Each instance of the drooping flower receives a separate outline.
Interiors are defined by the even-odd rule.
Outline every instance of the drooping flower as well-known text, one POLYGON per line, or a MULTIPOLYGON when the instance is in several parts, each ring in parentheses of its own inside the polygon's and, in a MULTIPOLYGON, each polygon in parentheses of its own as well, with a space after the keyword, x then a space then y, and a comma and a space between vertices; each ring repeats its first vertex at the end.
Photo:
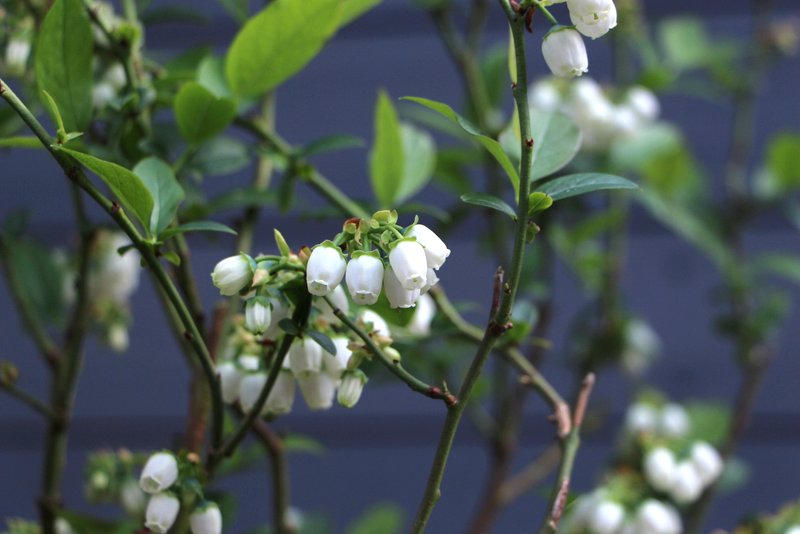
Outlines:
POLYGON ((346 266, 346 260, 340 249, 330 241, 326 241, 314 247, 306 265, 306 274, 308 291, 313 295, 320 296, 328 295, 332 290, 340 284, 345 274, 346 266))
POLYGON ((377 251, 367 253, 358 251, 352 254, 352 259, 348 262, 346 270, 346 283, 351 296, 357 304, 366 305, 374 304, 378 300, 383 282, 384 266, 377 251))
POLYGON ((178 475, 178 467, 176 459, 172 453, 166 452, 159 452, 150 456, 143 469, 140 477, 139 484, 143 491, 150 494, 155 494, 163 491, 169 488, 177 481, 178 475))
MULTIPOLYGON (((425 284, 427 276, 428 262, 425 251, 422 245, 413 239, 403 239, 395 242, 389 254, 389 260, 391 269, 403 288, 410 291, 421 289, 425 284)), ((384 276, 384 284, 387 282, 384 276)))
POLYGON ((688 415, 685 410, 681 405, 674 403, 669 403, 662 408, 660 420, 660 429, 663 434, 670 437, 681 437, 685 435, 689 432, 691 424, 688 415))
POLYGON ((419 297, 416 304, 415 311, 407 327, 409 333, 418 336, 426 336, 430 334, 430 325, 436 313, 436 305, 432 297, 428 294, 424 294, 419 297))
POLYGON ((193 534, 222 534, 222 517, 218 506, 214 503, 206 502, 202 506, 197 508, 190 516, 190 526, 193 534))
POLYGON ((357 369, 352 371, 346 371, 342 376, 341 382, 337 394, 337 402, 341 405, 351 409, 359 400, 368 379, 361 370, 357 369))
POLYGON ((406 236, 415 238, 418 243, 423 246, 427 263, 427 267, 438 270, 444 263, 451 252, 439 236, 428 227, 420 224, 416 224, 407 232, 406 236))
POLYGON ((220 289, 220 293, 225 296, 231 296, 238 293, 252 283, 253 273, 253 268, 251 259, 245 254, 238 255, 229 257, 222 260, 216 265, 211 275, 214 285, 220 289))
POLYGON ((336 354, 334 355, 328 352, 323 349, 323 361, 322 370, 334 379, 339 380, 347 367, 348 362, 353 352, 349 348, 349 339, 345 337, 335 337, 331 339, 336 349, 336 354))
POLYGON ((371 332, 376 333, 379 335, 387 337, 391 335, 391 332, 387 322, 377 313, 371 309, 367 309, 362 311, 359 316, 359 320, 364 326, 371 325, 371 332))
POLYGON ((292 411, 295 394, 295 380, 293 374, 288 369, 280 369, 275 383, 266 400, 262 413, 265 415, 277 416, 286 414, 292 411))
POLYGON ((393 267, 388 267, 384 272, 384 278, 383 283, 385 292, 388 300, 392 308, 407 308, 415 306, 416 302, 420 295, 420 289, 409 290, 404 287, 396 275, 393 267))
POLYGON ((663 447, 657 447, 646 454, 643 463, 643 469, 645 478, 650 485, 655 489, 661 491, 669 491, 674 482, 676 474, 676 461, 674 455, 670 450, 663 447))
POLYGON ((700 495, 703 489, 703 483, 694 465, 691 461, 683 461, 677 464, 675 471, 675 475, 670 488, 670 494, 675 502, 679 504, 688 504, 694 502, 700 495))
POLYGON ((332 405, 336 390, 338 380, 334 379, 324 372, 309 372, 297 377, 297 381, 304 399, 309 409, 314 410, 328 410, 332 405))
POLYGON ((708 486, 716 480, 723 471, 724 463, 719 453, 713 446, 706 442, 702 441, 698 441, 692 445, 690 452, 690 460, 694 466, 704 486, 708 486))
POLYGON ((588 71, 588 58, 585 46, 580 34, 574 29, 561 27, 546 33, 542 45, 542 52, 546 63, 554 75, 561 77, 572 77, 579 76, 588 71))
POLYGON ((604 500, 598 503, 588 520, 590 531, 596 534, 612 534, 618 531, 624 521, 625 515, 624 507, 614 501, 604 500))
POLYGON ((152 532, 156 534, 165 534, 173 525, 177 517, 180 507, 180 502, 177 497, 169 493, 159 493, 151 496, 146 509, 145 516, 146 517, 145 526, 152 532))
POLYGON ((255 334, 263 334, 269 328, 271 321, 271 308, 268 298, 256 296, 247 300, 245 307, 245 328, 249 331, 255 334))
POLYGON ((634 524, 637 532, 655 534, 680 534, 683 529, 680 516, 675 508, 670 505, 654 499, 648 499, 640 505, 636 513, 634 524))
POLYGON ((318 343, 309 337, 304 337, 294 341, 290 347, 288 355, 290 367, 296 378, 299 378, 308 374, 317 373, 322 369, 322 355, 323 349, 318 343))
POLYGON ((595 39, 604 35, 611 29, 617 25, 617 12, 615 4, 612 0, 567 0, 567 4, 569 11, 571 20, 579 32, 588 37, 595 39))

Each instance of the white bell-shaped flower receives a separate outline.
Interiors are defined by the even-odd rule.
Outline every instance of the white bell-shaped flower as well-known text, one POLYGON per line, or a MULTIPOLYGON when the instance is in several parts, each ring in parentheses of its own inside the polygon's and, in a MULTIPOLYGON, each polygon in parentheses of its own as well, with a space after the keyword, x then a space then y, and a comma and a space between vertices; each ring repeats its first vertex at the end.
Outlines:
POLYGON ((555 76, 564 77, 572 77, 579 76, 588 71, 588 58, 585 46, 580 34, 576 30, 569 28, 560 28, 545 35, 542 45, 542 52, 546 63, 555 76))
POLYGON ((241 371, 233 361, 226 361, 216 365, 217 374, 219 375, 221 392, 223 401, 228 404, 234 403, 238 399, 239 395, 240 387, 243 376, 241 371))
MULTIPOLYGON (((422 245, 413 239, 401 239, 394 244, 389 254, 389 260, 391 269, 402 287, 409 291, 418 290, 422 288, 425 284, 427 276, 428 262, 425 251, 422 245)), ((386 284, 386 277, 384 277, 384 284, 386 284)))
POLYGON ((140 517, 144 511, 147 503, 147 495, 140 487, 136 480, 132 478, 123 482, 120 488, 120 505, 127 515, 131 517, 140 517))
POLYGON ((427 294, 422 294, 417 301, 414 313, 407 327, 408 332, 416 336, 426 336, 430 334, 430 325, 436 313, 436 305, 432 297, 427 294))
POLYGON ((322 347, 310 337, 297 339, 292 343, 288 355, 290 367, 296 378, 309 374, 321 372, 323 351, 322 347))
POLYGON ((271 307, 268 298, 256 296, 247 300, 245 307, 245 328, 253 334, 263 334, 269 327, 271 323, 271 307))
POLYGON ((433 286, 438 285, 439 279, 435 271, 431 267, 427 271, 425 284, 420 290, 420 294, 426 294, 433 286))
POLYGON ((624 508, 618 503, 609 500, 605 500, 596 505, 588 521, 589 530, 595 534, 613 534, 618 531, 624 522, 625 516, 624 508))
POLYGON ((323 361, 322 370, 327 374, 336 380, 340 379, 347 366, 349 360, 353 353, 349 348, 349 339, 346 337, 335 337, 331 339, 336 349, 336 354, 334 355, 323 349, 323 361))
POLYGON ((685 436, 689 432, 691 424, 687 413, 681 405, 674 403, 669 403, 664 406, 661 411, 660 424, 660 429, 663 434, 669 437, 678 438, 685 436))
POLYGON ((370 305, 375 303, 379 298, 383 282, 384 266, 377 251, 367 253, 358 251, 353 253, 352 258, 347 264, 346 273, 346 283, 351 296, 356 303, 362 305, 370 305))
MULTIPOLYGON (((329 294, 327 296, 332 302, 334 307, 340 310, 345 314, 349 314, 349 301, 344 287, 340 284, 329 294)), ((339 320, 336 316, 332 308, 325 299, 319 298, 314 299, 314 306, 322 313, 322 317, 328 322, 332 324, 339 324, 339 320)))
POLYGON ((338 381, 327 374, 322 372, 311 372, 297 377, 297 381, 304 399, 309 409, 314 410, 328 410, 332 405, 335 394, 338 381))
POLYGON ((647 453, 643 461, 643 469, 645 478, 650 485, 655 489, 661 491, 669 491, 674 482, 676 474, 676 461, 674 455, 670 450, 663 447, 657 447, 647 453))
POLYGON ((358 319, 364 326, 371 325, 371 332, 387 337, 391 335, 391 332, 387 322, 377 313, 375 311, 368 309, 364 309, 360 314, 358 319))
POLYGON ((180 502, 177 497, 169 493, 158 493, 150 497, 145 513, 145 525, 153 534, 165 534, 173 525, 177 517, 180 507, 180 502))
POLYGON ((415 238, 418 243, 423 246, 427 263, 427 267, 438 270, 444 263, 451 252, 441 238, 428 227, 420 224, 415 224, 406 234, 406 236, 415 238))
POLYGON ((267 398, 262 412, 264 415, 275 416, 287 414, 292 410, 295 394, 295 380, 291 371, 285 369, 281 369, 274 385, 267 398))
POLYGON ((150 494, 155 494, 164 491, 173 485, 177 480, 179 472, 176 458, 172 453, 166 452, 159 452, 150 456, 144 466, 140 477, 139 484, 143 491, 150 494))
POLYGON ((675 502, 679 504, 688 504, 696 501, 702 492, 703 488, 703 483, 694 465, 691 461, 682 461, 676 466, 675 475, 670 490, 670 494, 675 502))
POLYGON ((545 111, 555 111, 560 107, 562 100, 562 95, 554 78, 546 78, 531 85, 529 92, 529 106, 532 108, 545 111))
POLYGON ((402 283, 397 277, 392 267, 387 267, 384 272, 384 289, 391 308, 409 308, 415 306, 416 302, 420 295, 420 289, 407 290, 402 283))
POLYGON ((337 395, 337 402, 344 407, 351 408, 359 401, 365 385, 368 379, 360 369, 350 371, 346 371, 342 376, 337 395))
POLYGON ((250 286, 253 276, 253 267, 251 259, 245 254, 238 255, 229 257, 222 260, 216 265, 211 275, 214 285, 219 289, 221 294, 227 296, 231 296, 250 286))
POLYGON ((654 121, 660 115, 660 105, 658 99, 653 92, 646 88, 641 86, 634 86, 629 89, 625 96, 624 102, 638 115, 641 120, 648 122, 654 121))
POLYGON ((615 6, 613 0, 567 0, 567 4, 569 11, 571 20, 579 32, 588 37, 595 39, 604 35, 611 29, 617 25, 617 11, 615 6))
POLYGON ((257 372, 248 374, 242 378, 240 386, 239 397, 239 401, 243 411, 247 413, 252 411, 267 381, 267 373, 263 372, 257 372))
POLYGON ((291 317, 291 309, 284 299, 271 297, 269 300, 271 311, 271 318, 269 327, 263 332, 262 337, 269 340, 275 340, 283 334, 283 330, 280 328, 279 324, 282 319, 289 318, 291 317))
POLYGON ((98 256, 96 267, 91 271, 89 279, 89 292, 93 299, 109 299, 116 303, 124 305, 138 286, 141 272, 140 255, 136 249, 127 249, 123 255, 118 254, 118 249, 130 246, 131 242, 130 238, 122 232, 102 232, 98 240, 98 256))
POLYGON ((330 241, 326 241, 314 247, 306 265, 306 275, 308 292, 316 296, 324 296, 330 294, 341 282, 345 275, 346 265, 345 257, 339 248, 330 241))
POLYGON ((193 512, 190 517, 190 526, 193 534, 222 534, 222 516, 219 507, 213 503, 205 503, 193 512))
POLYGON ((713 446, 706 442, 702 441, 698 441, 692 445, 690 452, 690 460, 693 464, 704 486, 708 486, 716 480, 723 471, 724 463, 719 453, 713 446))
POLYGON ((659 415, 657 411, 652 405, 645 403, 635 403, 628 408, 625 419, 625 427, 627 431, 633 434, 646 433, 651 433, 655 432, 659 424, 659 415))
POLYGON ((636 533, 661 534, 680 534, 683 528, 680 516, 676 509, 670 505, 654 499, 648 499, 640 505, 636 513, 635 520, 636 533))

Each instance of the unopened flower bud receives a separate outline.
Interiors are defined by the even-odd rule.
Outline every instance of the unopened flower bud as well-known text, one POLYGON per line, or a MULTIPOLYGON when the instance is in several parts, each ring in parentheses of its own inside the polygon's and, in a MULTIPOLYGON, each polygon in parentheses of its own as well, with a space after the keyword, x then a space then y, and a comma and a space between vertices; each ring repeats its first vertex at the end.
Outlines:
POLYGON ((683 528, 680 516, 675 508, 663 502, 653 499, 648 499, 638 507, 635 519, 636 532, 640 533, 657 534, 680 534, 683 528))
POLYGON ((359 317, 359 321, 366 327, 371 325, 371 333, 384 336, 390 336, 391 334, 388 324, 379 314, 372 310, 367 309, 362 311, 359 317))
POLYGON ((415 311, 407 327, 409 333, 418 336, 426 336, 430 334, 430 325, 436 313, 436 305, 432 297, 427 294, 419 296, 416 306, 415 311))
POLYGON ((323 349, 318 343, 309 337, 304 337, 294 341, 290 347, 288 355, 290 367, 295 376, 299 378, 305 375, 317 373, 321 371, 322 365, 322 355, 323 349))
POLYGON ((684 408, 680 404, 671 403, 666 405, 662 408, 660 422, 660 428, 662 433, 669 437, 677 438, 685 436, 690 431, 690 420, 684 408))
POLYGON ((658 447, 648 452, 643 461, 643 469, 645 478, 650 485, 655 489, 661 491, 667 491, 671 488, 675 478, 676 472, 676 462, 673 453, 669 450, 663 447, 658 447))
POLYGON ((213 503, 205 503, 202 507, 195 510, 190 517, 190 525, 193 534, 222 534, 222 518, 221 513, 217 505, 213 503))
POLYGON ((169 488, 177 481, 178 475, 178 467, 176 459, 172 453, 166 452, 159 452, 150 456, 143 469, 140 477, 139 484, 143 491, 150 494, 155 494, 163 491, 169 488))
POLYGON ((407 232, 406 236, 415 238, 417 242, 424 248, 425 255, 427 262, 427 267, 438 270, 444 263, 451 252, 439 236, 426 226, 420 224, 416 224, 407 232))
POLYGON ((677 465, 674 478, 670 489, 670 493, 674 501, 679 504, 688 504, 697 500, 703 489, 703 483, 694 465, 691 461, 682 461, 677 465))
POLYGON ((336 391, 337 381, 326 374, 321 372, 311 372, 297 377, 297 381, 304 399, 309 409, 314 410, 328 410, 332 405, 334 396, 336 391))
POLYGON ((420 295, 420 289, 409 290, 405 288, 397 277, 392 267, 385 268, 383 283, 385 292, 391 308, 407 308, 415 306, 416 302, 420 295))
POLYGON ((580 35, 576 30, 569 28, 560 28, 545 35, 542 45, 542 52, 546 63, 554 75, 561 77, 572 77, 579 76, 588 71, 588 58, 585 46, 580 35))
POLYGON ((606 500, 600 502, 595 508, 588 521, 589 530, 596 534, 613 534, 621 527, 625 517, 625 513, 623 507, 619 504, 612 501, 606 500))
POLYGON ((337 394, 337 400, 339 404, 348 408, 352 408, 358 401, 363 391, 364 386, 368 380, 366 376, 361 370, 357 369, 352 371, 346 371, 342 376, 341 382, 337 394))
POLYGON ((145 525, 149 530, 155 534, 165 534, 173 525, 177 517, 180 507, 180 501, 174 495, 167 493, 159 493, 151 496, 146 509, 145 516, 146 518, 145 525))
POLYGON ((366 305, 374 304, 378 300, 383 282, 384 268, 383 262, 377 252, 372 253, 358 252, 353 253, 352 259, 348 262, 346 270, 346 282, 351 296, 357 304, 366 305))
POLYGON ((306 275, 308 291, 313 295, 320 296, 328 295, 333 289, 339 285, 345 275, 346 267, 346 260, 340 249, 329 240, 314 247, 311 253, 306 266, 306 275))
POLYGON ((617 10, 612 0, 567 0, 571 20, 579 32, 588 37, 595 39, 602 36, 617 25, 617 10))
MULTIPOLYGON (((412 239, 403 239, 395 242, 389 254, 389 261, 393 272, 403 289, 410 291, 421 289, 425 285, 427 274, 428 262, 424 248, 420 243, 412 239)), ((384 276, 384 284, 386 284, 386 279, 384 276)))
POLYGON ((214 285, 219 288, 222 295, 229 296, 235 295, 250 285, 252 281, 253 271, 251 260, 248 255, 240 254, 222 260, 216 265, 211 275, 214 285))
POLYGON ((704 486, 708 486, 716 480, 723 471, 723 461, 719 453, 713 446, 708 443, 703 441, 698 441, 692 447, 690 453, 690 460, 694 466, 704 486))
POLYGON ((263 334, 269 328, 271 321, 271 310, 269 302, 265 297, 254 297, 247 300, 245 308, 245 328, 254 334, 263 334))
POLYGON ((383 349, 385 354, 388 356, 393 363, 399 363, 401 360, 401 354, 393 347, 387 347, 383 349))

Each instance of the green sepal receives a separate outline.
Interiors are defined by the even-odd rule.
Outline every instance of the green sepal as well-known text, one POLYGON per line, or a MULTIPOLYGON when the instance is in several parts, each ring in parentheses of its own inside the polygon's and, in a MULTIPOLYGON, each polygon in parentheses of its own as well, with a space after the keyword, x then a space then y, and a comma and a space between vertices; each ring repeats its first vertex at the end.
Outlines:
POLYGON ((381 210, 374 213, 372 217, 373 220, 383 223, 391 224, 395 224, 398 219, 398 214, 396 210, 381 210))
POLYGON ((351 253, 351 259, 355 260, 363 256, 370 256, 380 260, 381 258, 380 252, 377 250, 366 251, 364 250, 356 250, 351 253))

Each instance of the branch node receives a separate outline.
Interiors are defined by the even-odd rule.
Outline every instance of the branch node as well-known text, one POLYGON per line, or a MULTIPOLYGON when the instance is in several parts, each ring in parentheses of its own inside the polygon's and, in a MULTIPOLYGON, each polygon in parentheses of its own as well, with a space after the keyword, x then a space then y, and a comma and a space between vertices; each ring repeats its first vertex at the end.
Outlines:
POLYGON ((5 84, 1 81, 0 82, 0 95, 1 95, 5 92, 6 88, 5 84))
POLYGON ((596 380, 595 374, 590 372, 586 376, 583 381, 577 399, 573 418, 574 422, 574 428, 580 428, 583 422, 583 421, 590 396, 596 380))
POLYGON ((502 267, 498 267, 495 273, 494 277, 493 294, 492 298, 491 317, 495 317, 499 308, 500 304, 500 295, 503 282, 504 271, 503 271, 502 267))
POLYGON ((119 203, 113 200, 111 206, 109 210, 112 215, 115 215, 119 213, 120 209, 121 208, 119 203))
POLYGON ((191 341, 193 340, 193 336, 191 332, 187 331, 185 331, 183 332, 183 336, 187 341, 191 341))
POLYGON ((558 525, 564 510, 567 503, 567 498, 569 493, 570 481, 568 478, 563 480, 557 494, 551 513, 551 525, 557 528, 558 525))
POLYGON ((527 147, 532 148, 534 145, 534 141, 532 138, 528 138, 525 142, 527 147))

